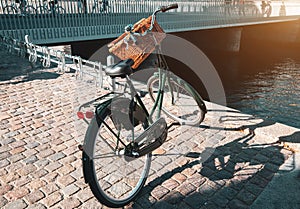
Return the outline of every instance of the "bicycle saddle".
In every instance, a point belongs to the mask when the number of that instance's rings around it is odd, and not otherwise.
[[[122,60],[116,64],[108,66],[105,70],[106,74],[109,76],[113,78],[115,77],[119,77],[123,78],[127,75],[130,75],[132,73],[132,69],[131,67],[134,63],[135,62],[131,59],[125,59],[127,60]]]

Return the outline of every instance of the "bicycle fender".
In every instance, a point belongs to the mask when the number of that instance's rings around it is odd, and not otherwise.
[[[90,136],[94,133],[98,133],[97,132],[99,125],[99,121],[101,116],[110,104],[112,100],[109,100],[101,104],[96,107],[95,116],[91,121],[85,135],[83,146],[82,162],[83,166],[83,173],[85,181],[85,183],[89,183],[89,182],[92,178],[93,172],[91,171],[93,156],[93,144],[91,138],[95,136]]]

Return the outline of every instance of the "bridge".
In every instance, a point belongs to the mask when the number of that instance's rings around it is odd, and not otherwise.
[[[23,3],[26,0],[1,0],[0,5],[0,35],[14,38],[23,41],[26,34],[30,36],[35,44],[47,44],[70,43],[80,41],[97,40],[117,37],[123,32],[123,28],[129,23],[134,23],[141,19],[150,15],[153,10],[159,6],[174,3],[173,0],[160,1],[156,0],[111,0],[106,1],[92,0],[58,0],[57,4],[50,4],[46,1],[38,0],[27,0]],[[262,7],[262,1],[236,0],[229,1],[219,0],[193,0],[188,1],[180,0],[175,2],[180,5],[178,9],[165,13],[159,15],[158,20],[166,32],[175,32],[227,27],[259,24],[295,20],[300,17],[300,1],[271,1],[270,6]]]

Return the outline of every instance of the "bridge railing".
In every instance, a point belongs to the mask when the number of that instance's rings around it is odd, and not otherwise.
[[[262,1],[250,0],[192,0],[188,1],[180,0],[177,1],[171,0],[71,0],[0,0],[0,34],[22,40],[25,35],[29,35],[39,44],[45,44],[77,41],[116,37],[122,33],[124,26],[130,23],[134,23],[140,19],[149,15],[153,10],[159,6],[177,2],[179,5],[178,9],[159,15],[159,22],[167,32],[201,29],[207,27],[217,27],[245,23],[255,23],[263,21],[283,20],[291,16],[300,15],[300,0],[294,1],[272,1],[269,6],[262,7]]]

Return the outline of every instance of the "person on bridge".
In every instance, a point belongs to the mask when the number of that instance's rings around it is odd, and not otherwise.
[[[244,17],[245,15],[245,7],[244,3],[245,5],[245,0],[240,0],[239,3],[239,15],[243,14]]]
[[[232,2],[232,0],[225,0],[225,15],[230,15],[231,13],[230,14],[230,9]]]

